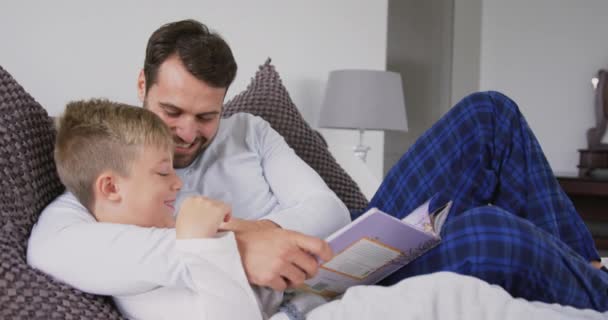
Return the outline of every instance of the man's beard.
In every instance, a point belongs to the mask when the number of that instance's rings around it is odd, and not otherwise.
[[[195,143],[199,144],[198,149],[191,153],[187,154],[180,154],[174,151],[173,158],[173,164],[175,168],[183,168],[188,166],[199,156],[205,151],[209,144],[209,142],[205,137],[201,137],[196,138],[203,140]],[[172,137],[176,143],[180,142],[182,139],[177,136]]]
[[[174,152],[173,157],[173,164],[174,168],[183,168],[191,165],[194,160],[203,155],[203,154],[214,141],[220,129],[221,121],[219,121],[217,130],[214,135],[210,140],[205,137],[201,136],[196,139],[202,139],[200,145],[196,151],[191,154],[185,155],[180,155]],[[182,139],[174,135],[173,139],[180,139],[177,141],[183,141]]]

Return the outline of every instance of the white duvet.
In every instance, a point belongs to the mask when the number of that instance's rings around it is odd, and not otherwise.
[[[549,304],[537,302],[529,302],[523,299],[513,298],[501,287],[489,284],[476,278],[444,272],[410,278],[390,287],[368,286],[353,287],[347,291],[343,298],[321,306],[310,312],[306,318],[311,320],[324,319],[429,319],[461,319],[465,320],[488,319],[496,320],[505,319],[513,320],[532,319],[536,320],[553,319],[608,319],[608,312],[602,313],[590,310],[582,310],[555,304]]]

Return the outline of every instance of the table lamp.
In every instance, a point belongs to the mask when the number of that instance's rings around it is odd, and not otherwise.
[[[319,119],[319,127],[328,128],[351,129],[359,130],[359,144],[352,150],[364,163],[370,147],[363,144],[363,135],[365,130],[386,130],[407,131],[407,121],[401,77],[399,73],[386,71],[372,70],[337,70],[330,72],[323,102]]]

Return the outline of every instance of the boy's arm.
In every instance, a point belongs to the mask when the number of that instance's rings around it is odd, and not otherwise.
[[[104,295],[124,295],[142,293],[163,286],[194,288],[194,283],[186,265],[175,252],[175,229],[142,228],[137,226],[102,223],[98,223],[78,201],[73,195],[66,193],[59,197],[44,210],[32,231],[28,245],[27,260],[30,265],[55,278],[85,292]]]
[[[176,250],[186,265],[193,280],[197,297],[201,301],[196,305],[204,307],[197,313],[206,315],[211,319],[262,319],[257,299],[247,280],[233,233],[218,233],[220,224],[229,220],[231,216],[231,208],[223,202],[196,195],[188,195],[179,205],[179,213],[176,220]]]
[[[176,251],[180,258],[185,264],[192,278],[194,286],[192,290],[197,293],[196,299],[200,302],[196,304],[199,314],[204,314],[210,319],[262,319],[257,299],[249,284],[243,269],[233,233],[219,233],[215,238],[179,238],[176,242]]]

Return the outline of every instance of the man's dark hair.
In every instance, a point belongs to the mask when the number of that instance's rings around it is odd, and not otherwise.
[[[147,45],[144,66],[144,72],[146,83],[146,93],[156,81],[159,67],[166,59],[175,54],[179,57],[187,70],[196,78],[215,88],[228,88],[236,76],[237,66],[230,48],[226,42],[216,33],[211,31],[203,24],[194,20],[184,20],[166,24],[157,29],[150,37]]]

